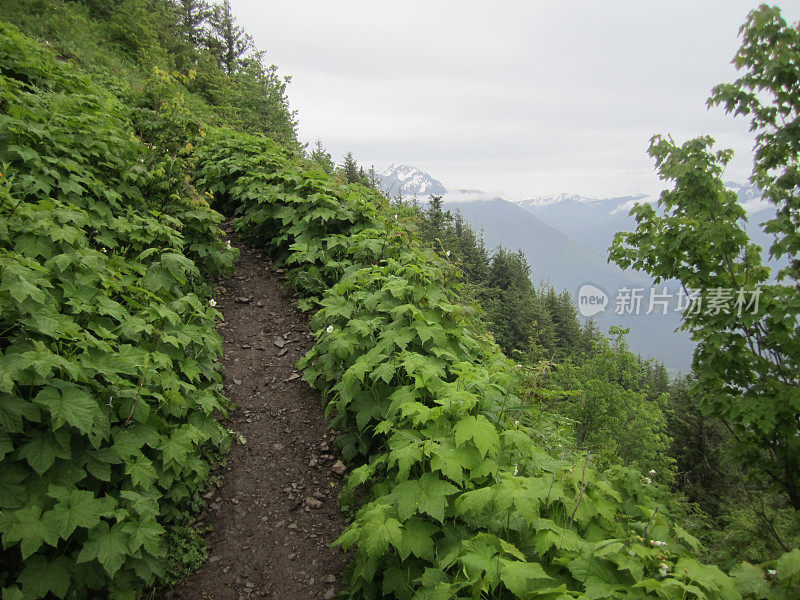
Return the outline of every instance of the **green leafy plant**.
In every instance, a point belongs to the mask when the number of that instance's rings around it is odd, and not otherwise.
[[[722,105],[727,113],[749,116],[755,137],[755,156],[751,180],[776,207],[775,217],[762,224],[766,232],[775,235],[769,256],[789,262],[770,280],[770,268],[762,264],[760,248],[751,242],[742,225],[747,216],[735,193],[727,189],[721,176],[732,155],[732,150],[714,151],[711,137],[699,137],[678,145],[670,138],[654,135],[649,149],[662,179],[673,183],[673,188],[662,192],[657,207],[637,204],[631,212],[637,220],[637,231],[618,234],[609,254],[617,265],[645,270],[658,281],[675,278],[687,289],[701,293],[684,311],[683,325],[698,343],[693,364],[702,411],[723,421],[732,435],[737,458],[752,479],[766,478],[794,514],[795,532],[800,501],[800,408],[797,391],[800,363],[798,282],[800,278],[798,219],[800,171],[797,160],[800,143],[796,124],[800,100],[796,59],[800,46],[800,29],[786,24],[777,7],[761,6],[750,13],[740,31],[743,41],[733,63],[743,74],[733,83],[715,86],[708,105]],[[785,567],[772,575],[778,589],[770,591],[762,578],[746,588],[758,597],[790,597],[798,552],[795,548],[777,560]],[[762,502],[762,525],[787,549],[775,531],[774,518],[765,518]],[[715,308],[713,297],[728,293],[733,308]],[[757,569],[746,564],[737,571],[737,580],[757,575]]]
[[[734,581],[717,568],[698,562],[699,542],[680,525],[684,508],[663,487],[648,480],[637,470],[619,467],[598,471],[591,457],[538,447],[533,439],[542,438],[512,417],[525,404],[513,394],[518,369],[505,359],[466,306],[457,304],[457,273],[453,265],[423,247],[409,230],[388,211],[386,201],[366,188],[338,184],[315,168],[307,168],[271,141],[224,130],[210,131],[196,150],[198,188],[212,192],[217,206],[235,217],[234,226],[253,243],[265,245],[289,270],[290,279],[313,315],[316,345],[300,362],[304,378],[322,391],[340,449],[353,467],[341,499],[346,503],[361,502],[353,521],[337,543],[355,551],[346,575],[350,597],[445,598],[457,597],[628,598],[738,598]]]
[[[213,325],[219,314],[208,305],[208,285],[201,277],[200,266],[210,275],[232,265],[233,253],[227,251],[216,226],[222,217],[194,200],[164,196],[164,170],[146,168],[148,148],[135,139],[124,106],[54,55],[7,25],[0,24],[0,377],[0,533],[2,537],[0,580],[3,599],[82,598],[105,589],[113,598],[131,598],[162,575],[170,529],[183,526],[202,501],[200,496],[216,456],[230,443],[227,430],[216,420],[226,409],[217,362],[222,342]]]

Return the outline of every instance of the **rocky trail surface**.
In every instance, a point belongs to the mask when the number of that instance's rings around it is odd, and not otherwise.
[[[329,547],[347,524],[336,503],[345,466],[331,453],[331,434],[326,434],[320,395],[301,380],[294,363],[313,345],[305,317],[297,308],[288,283],[282,273],[274,270],[266,256],[230,239],[242,249],[234,275],[216,287],[216,302],[226,321],[218,326],[224,340],[224,377],[226,394],[236,405],[227,426],[245,439],[245,444],[234,444],[225,465],[217,471],[220,478],[207,495],[206,509],[200,516],[200,525],[209,527],[207,562],[185,582],[164,595],[171,600],[331,599],[339,589],[340,574],[346,559],[340,549]]]

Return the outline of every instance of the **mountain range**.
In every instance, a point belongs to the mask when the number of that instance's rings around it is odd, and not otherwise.
[[[445,186],[425,172],[407,165],[393,166],[385,174],[383,189],[394,196],[414,197],[423,202],[429,194],[444,194],[445,208],[459,213],[481,233],[488,248],[493,249],[500,245],[512,250],[522,249],[532,269],[532,278],[535,283],[545,282],[560,290],[567,289],[577,298],[581,286],[589,283],[609,295],[607,310],[591,316],[605,332],[612,325],[631,328],[628,343],[633,350],[646,358],[656,358],[674,373],[689,370],[693,344],[687,332],[677,331],[681,323],[677,305],[678,282],[667,283],[668,291],[672,296],[666,315],[654,310],[651,314],[615,315],[615,299],[623,289],[643,289],[642,313],[648,308],[651,280],[647,274],[630,270],[624,271],[607,262],[608,249],[617,231],[633,231],[636,225],[628,210],[637,202],[655,202],[657,198],[638,194],[607,198],[593,198],[567,194],[534,197],[513,202],[475,190],[446,190]],[[766,250],[772,241],[757,225],[775,213],[762,200],[758,189],[751,185],[728,182],[727,187],[737,192],[742,203],[749,212],[749,221],[746,227],[752,239]],[[662,283],[655,292],[661,292]]]

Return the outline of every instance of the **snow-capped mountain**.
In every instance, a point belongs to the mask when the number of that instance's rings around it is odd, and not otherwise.
[[[597,198],[585,197],[577,194],[559,193],[559,194],[548,196],[535,196],[528,199],[517,201],[520,206],[527,207],[541,207],[550,205],[563,203],[574,204],[583,204],[600,202],[607,204],[620,203],[631,200],[638,200],[646,197],[643,195],[636,195],[623,197],[605,198]]]
[[[622,231],[633,231],[636,227],[635,219],[629,216],[629,211],[635,203],[652,203],[657,201],[657,195],[633,194],[626,196],[599,198],[584,197],[576,194],[562,194],[550,196],[538,196],[514,202],[552,227],[564,233],[572,239],[605,257],[615,233]],[[755,186],[748,183],[744,184],[730,181],[725,183],[727,188],[737,193],[740,202],[755,224],[770,217],[769,204],[761,199],[761,191]],[[763,244],[761,237],[764,233],[756,226],[750,226],[748,231],[757,243]]]
[[[577,290],[580,285],[589,282],[609,292],[624,288],[648,288],[651,280],[643,274],[629,271],[624,272],[607,263],[608,249],[617,231],[635,231],[636,222],[629,214],[629,210],[636,202],[653,203],[658,199],[656,195],[634,194],[615,197],[595,198],[565,193],[549,196],[537,196],[514,202],[506,201],[497,194],[471,189],[446,189],[444,185],[423,171],[409,165],[393,165],[379,176],[381,188],[392,196],[417,197],[423,204],[430,194],[443,194],[446,209],[459,212],[482,236],[489,250],[500,244],[509,248],[523,250],[531,267],[535,281],[547,280],[558,289]],[[677,314],[651,315],[646,318],[623,321],[610,313],[596,318],[602,329],[614,324],[630,327],[632,333],[628,340],[635,352],[657,358],[673,369],[687,369],[693,345],[685,333],[674,333],[679,324]],[[747,229],[753,240],[766,250],[772,243],[757,224],[774,215],[774,208],[760,199],[760,191],[752,185],[726,181],[726,186],[737,193],[750,218]]]
[[[762,199],[762,191],[755,185],[751,183],[747,183],[743,184],[731,181],[727,181],[724,186],[737,193],[739,200],[742,205],[749,214],[754,214],[766,210],[772,206],[768,201]]]
[[[423,198],[433,194],[437,195],[446,193],[445,186],[426,172],[409,165],[394,164],[379,175],[379,187],[392,197],[402,196],[407,197],[415,196]]]
[[[637,201],[643,201],[648,197],[639,194],[609,198],[589,198],[574,194],[561,194],[552,196],[541,196],[514,202],[546,223],[564,233],[574,240],[604,257],[615,233],[619,231],[631,230],[635,223],[628,215],[630,207]]]

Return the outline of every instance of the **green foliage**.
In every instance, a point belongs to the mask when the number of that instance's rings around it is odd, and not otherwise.
[[[275,65],[267,65],[265,61],[265,52],[258,51],[239,61],[239,69],[232,74],[228,103],[230,108],[226,110],[228,117],[227,121],[242,130],[252,133],[262,133],[288,147],[298,149],[296,113],[290,109],[286,89],[291,77],[287,76],[283,77],[279,76]]]
[[[486,325],[505,354],[519,360],[554,359],[561,360],[575,353],[589,354],[594,340],[602,337],[592,322],[581,328],[573,298],[568,291],[558,293],[550,286],[543,285],[537,290],[531,282],[531,269],[522,251],[513,252],[501,246],[488,253],[483,241],[463,219],[460,213],[442,210],[442,197],[432,195],[427,208],[413,208],[419,234],[423,242],[460,269],[463,285],[460,296],[465,303],[475,302],[481,307]]]
[[[358,165],[352,153],[353,152],[348,152],[344,158],[341,169],[346,183],[356,183],[360,182],[358,167]]]
[[[311,156],[327,174],[298,162],[294,115],[287,106],[286,83],[258,52],[246,59],[247,35],[236,27],[227,2],[215,17],[216,42],[205,36],[209,6],[192,0],[5,1],[0,15],[51,41],[63,57],[80,62],[108,93],[5,25],[0,25],[0,441],[0,588],[3,598],[83,597],[96,593],[128,598],[159,577],[172,581],[204,560],[201,544],[187,523],[217,452],[230,440],[215,418],[225,410],[216,363],[219,347],[206,280],[232,264],[206,199],[235,217],[236,227],[255,244],[265,245],[286,267],[304,308],[315,311],[316,345],[301,363],[305,378],[322,390],[341,451],[354,467],[341,500],[359,509],[338,543],[354,550],[347,581],[352,597],[733,598],[793,599],[800,580],[797,550],[764,562],[775,548],[760,546],[728,576],[696,559],[704,550],[687,528],[693,516],[661,486],[632,468],[604,467],[613,457],[668,473],[661,408],[664,378],[620,347],[610,348],[591,325],[580,328],[569,294],[532,290],[524,257],[501,250],[490,260],[479,236],[437,203],[415,217],[369,189],[376,181],[352,160],[344,177],[358,185],[343,185],[328,176],[333,169],[325,149]],[[714,101],[753,115],[760,145],[754,178],[782,208],[769,228],[778,235],[774,256],[796,252],[796,137],[781,119],[796,113],[791,56],[797,40],[771,8],[753,12],[739,61],[752,75],[716,91]],[[660,251],[680,267],[686,245],[705,269],[714,245],[730,256],[745,248],[744,259],[727,271],[763,282],[765,276],[733,222],[740,216],[713,176],[727,156],[711,157],[702,141],[680,151],[656,139],[652,151],[682,187],[670,200],[699,203],[682,216],[692,228]],[[795,514],[781,505],[772,514],[739,504],[710,552],[730,563],[718,549],[751,540],[765,523],[783,532]],[[764,321],[772,334],[765,349],[792,343],[793,286],[785,285],[768,298],[787,318]],[[703,339],[731,354],[725,373],[764,367],[763,358],[741,360],[741,340],[712,333]],[[486,320],[504,349],[525,356],[526,368],[509,364],[488,336],[470,300],[484,303]],[[730,387],[718,377],[711,380],[709,404],[727,410]],[[764,86],[778,95],[777,109],[761,108],[753,90]],[[281,142],[216,128],[207,134],[202,122],[228,124]],[[572,430],[584,414],[603,426]],[[685,163],[708,169],[696,179]],[[573,453],[575,445],[594,450],[591,455]],[[792,262],[783,279],[797,280]],[[740,414],[755,412],[755,397]],[[567,410],[547,413],[555,401]],[[749,453],[755,465],[766,456]]]
[[[732,494],[731,474],[737,470],[727,455],[726,446],[729,435],[723,424],[718,420],[703,414],[696,394],[697,386],[694,378],[685,376],[670,384],[668,395],[668,406],[666,412],[669,432],[673,438],[669,453],[676,461],[676,470],[679,475],[675,485],[690,501],[698,503],[708,514],[719,515],[727,497]]]
[[[770,257],[789,259],[772,282],[769,268],[761,264],[759,247],[751,243],[741,224],[747,217],[735,194],[726,189],[721,176],[733,153],[729,150],[714,152],[711,137],[696,138],[678,146],[670,139],[654,136],[649,150],[663,179],[673,182],[673,188],[661,193],[658,213],[650,206],[635,206],[632,212],[638,222],[636,232],[618,234],[611,249],[611,259],[621,266],[645,270],[658,281],[677,277],[685,288],[702,292],[700,298],[684,311],[684,326],[698,343],[693,366],[698,379],[693,395],[705,415],[719,418],[729,431],[736,461],[746,469],[741,481],[742,499],[727,500],[723,519],[728,521],[719,546],[755,541],[744,551],[776,555],[776,546],[786,552],[776,563],[793,565],[799,553],[783,541],[797,538],[800,526],[800,406],[797,392],[800,361],[798,283],[800,276],[798,220],[800,171],[797,159],[800,147],[796,123],[800,99],[795,59],[800,48],[800,28],[787,26],[777,7],[761,6],[750,13],[741,29],[742,45],[733,62],[742,75],[733,83],[715,86],[708,105],[722,105],[729,114],[749,116],[755,137],[755,157],[751,180],[777,208],[776,217],[763,224],[765,231],[774,235]],[[745,563],[734,573],[740,588],[759,598],[780,598],[796,596],[797,582],[774,571],[777,589],[768,591],[761,569]],[[721,292],[731,294],[733,309],[714,309],[713,298]],[[763,488],[768,483],[774,492],[753,498],[752,489]],[[729,478],[720,477],[731,490]]]
[[[541,384],[554,392],[561,390],[562,394],[551,394],[551,399],[544,402],[549,409],[568,418],[574,423],[576,444],[579,449],[597,454],[603,464],[620,463],[634,465],[654,479],[667,483],[672,483],[674,464],[668,452],[671,439],[667,436],[664,410],[667,400],[666,393],[651,399],[649,390],[641,379],[642,367],[638,358],[628,350],[624,342],[624,331],[617,330],[613,345],[603,338],[595,342],[593,352],[587,356],[577,356],[556,365],[552,372]]]
[[[511,253],[499,246],[493,253],[486,270],[486,282],[477,295],[479,301],[486,311],[487,324],[501,349],[509,356],[528,353],[533,349],[535,340],[540,342],[552,335],[550,328],[550,317],[537,297],[536,292],[530,279],[530,268],[522,252]]]
[[[335,164],[332,159],[331,154],[326,151],[322,144],[321,140],[317,139],[313,150],[309,155],[309,159],[319,165],[326,174],[333,175],[335,168]]]
[[[579,349],[583,341],[581,337],[581,329],[572,295],[567,290],[557,294],[551,286],[543,296],[543,303],[552,324],[552,341],[547,346],[547,340],[543,340],[543,345],[556,356],[563,357],[567,356]]]
[[[483,318],[501,349],[509,356],[518,357],[539,348],[553,351],[556,340],[551,314],[545,304],[546,291],[536,292],[530,280],[531,270],[522,251],[511,252],[502,247],[496,248],[490,257],[481,239],[463,219],[459,212],[443,211],[441,196],[431,195],[427,209],[414,209],[422,242],[436,250],[438,254],[460,269],[463,282],[460,297],[466,303],[477,302],[484,311]],[[577,318],[573,310],[573,319],[577,328]],[[570,307],[573,302],[568,298]]]
[[[247,51],[253,49],[254,45],[252,37],[247,34],[242,27],[236,24],[236,20],[229,0],[222,0],[221,4],[215,4],[211,10],[209,21],[211,33],[211,37],[207,42],[213,53],[217,56],[220,65],[228,75],[232,75],[239,65],[242,57]]]
[[[170,2],[163,2],[148,0],[121,0],[114,3],[114,7],[108,18],[108,32],[109,42],[135,59],[139,65],[146,68],[154,64],[163,64],[169,54],[176,51],[181,52],[187,50],[178,37],[180,30],[174,5]],[[168,45],[161,42],[166,40],[173,42]]]
[[[317,309],[312,321],[317,343],[300,362],[304,379],[322,390],[341,451],[354,466],[342,498],[353,503],[355,488],[362,488],[360,509],[337,543],[354,551],[347,578],[349,596],[366,598],[495,597],[592,598],[739,598],[733,580],[715,567],[697,562],[698,541],[679,525],[683,510],[662,486],[648,482],[638,471],[618,466],[599,472],[589,457],[545,450],[532,441],[540,435],[511,417],[526,407],[514,394],[517,369],[500,354],[467,308],[458,304],[458,271],[448,262],[422,246],[403,221],[394,218],[383,198],[363,188],[339,185],[316,169],[308,169],[270,141],[222,130],[210,132],[197,149],[197,185],[212,192],[220,209],[236,215],[235,226],[254,243],[266,245],[289,270],[290,278],[307,309]]]
[[[205,542],[198,531],[192,526],[185,525],[172,527],[167,533],[166,545],[171,549],[165,558],[166,562],[164,569],[165,573],[163,583],[167,586],[173,586],[186,579],[186,577],[201,567],[208,557]]]
[[[742,45],[733,60],[735,67],[744,73],[735,82],[716,86],[707,104],[723,106],[726,112],[749,117],[755,137],[754,165],[751,180],[778,209],[776,216],[764,224],[765,231],[776,236],[769,255],[776,258],[787,256],[792,259],[779,275],[779,279],[789,279],[788,288],[792,289],[800,278],[800,262],[795,258],[800,246],[800,193],[798,189],[800,170],[797,159],[800,149],[800,142],[795,123],[800,107],[800,94],[798,90],[799,74],[795,58],[800,50],[800,28],[796,25],[788,25],[781,15],[780,8],[763,5],[752,11],[740,30]],[[787,317],[797,317],[797,308],[790,305]]]
[[[0,532],[2,540],[0,583],[4,598],[87,597],[95,590],[107,590],[112,597],[128,598],[163,574],[169,530],[186,522],[188,511],[196,509],[215,456],[229,444],[229,434],[216,419],[226,411],[217,364],[222,342],[213,325],[218,313],[207,304],[209,287],[199,275],[212,275],[232,266],[233,253],[226,250],[216,225],[222,217],[203,203],[169,191],[173,184],[163,167],[165,159],[150,157],[173,142],[154,138],[148,147],[136,140],[124,106],[53,55],[6,24],[0,24],[0,295]]]
[[[377,190],[377,178],[374,169],[370,168],[368,173],[358,164],[352,152],[348,152],[345,156],[342,164],[335,171],[343,180],[345,183],[354,184],[359,184]],[[326,153],[318,139],[316,148],[310,157],[321,165],[326,173],[334,173],[329,169],[332,165],[330,155]]]
[[[729,150],[712,154],[710,138],[696,138],[679,147],[657,136],[649,147],[663,178],[675,181],[675,189],[662,192],[659,203],[665,214],[660,217],[649,204],[633,208],[639,228],[635,233],[618,234],[610,255],[621,266],[646,270],[657,280],[678,278],[686,288],[703,291],[707,303],[714,290],[732,290],[733,298],[744,298],[738,309],[713,311],[700,303],[684,311],[684,324],[698,343],[693,365],[698,378],[705,410],[725,420],[738,443],[739,456],[748,468],[767,473],[789,496],[795,509],[800,508],[800,427],[795,399],[800,355],[795,330],[799,308],[795,285],[766,284],[770,270],[761,264],[759,248],[750,242],[740,223],[746,216],[734,193],[725,189],[720,173],[730,157]],[[761,289],[758,305],[749,305],[750,290]]]
[[[0,18],[16,24],[25,33],[36,36],[50,44],[66,59],[74,60],[97,81],[117,95],[126,105],[158,111],[159,105],[153,103],[154,96],[160,95],[160,101],[179,103],[192,113],[196,121],[230,125],[249,132],[263,134],[298,150],[296,114],[289,107],[286,91],[290,78],[277,75],[277,67],[265,63],[263,51],[246,54],[252,43],[246,33],[236,25],[232,14],[223,5],[214,10],[204,2],[196,0],[126,0],[118,2],[47,0],[5,0],[0,7]],[[159,73],[168,73],[172,80],[167,86]]]
[[[181,25],[188,40],[193,44],[198,45],[203,39],[205,34],[204,27],[213,13],[209,3],[205,0],[178,0],[177,5]]]

